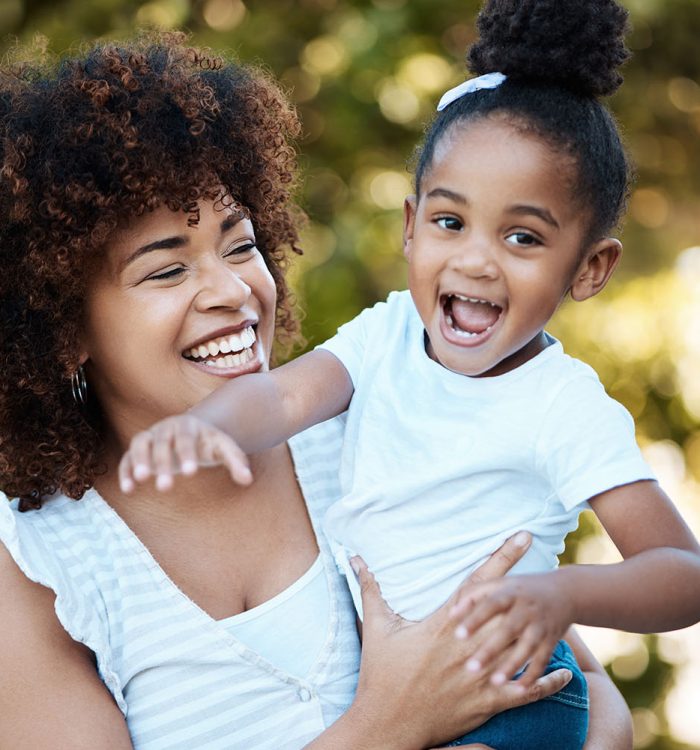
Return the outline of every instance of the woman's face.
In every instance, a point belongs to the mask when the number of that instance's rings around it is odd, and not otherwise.
[[[83,343],[88,389],[96,393],[109,427],[121,444],[160,418],[186,410],[216,389],[225,379],[268,368],[270,350],[273,342],[276,293],[274,282],[256,245],[252,224],[239,210],[204,201],[199,206],[199,222],[188,227],[189,214],[164,207],[135,220],[112,237],[106,249],[106,260],[87,292],[86,305],[86,331]]]

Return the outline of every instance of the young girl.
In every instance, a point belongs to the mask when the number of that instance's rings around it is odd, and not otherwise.
[[[242,452],[256,452],[349,408],[341,476],[344,497],[330,508],[324,523],[340,567],[347,574],[357,607],[361,601],[352,568],[354,555],[361,555],[375,574],[389,604],[406,618],[422,619],[445,601],[462,577],[516,529],[528,528],[535,541],[513,578],[483,585],[453,609],[457,637],[468,637],[498,615],[499,626],[467,665],[475,671],[489,669],[496,684],[518,676],[524,686],[547,670],[572,661],[560,638],[573,622],[646,632],[687,626],[700,618],[700,548],[639,454],[629,413],[607,396],[593,370],[568,356],[544,328],[565,296],[582,301],[602,291],[620,258],[621,244],[609,236],[619,220],[627,191],[628,167],[614,121],[597,97],[612,93],[622,81],[616,69],[625,59],[626,12],[612,0],[489,0],[480,17],[481,39],[470,52],[471,69],[480,76],[444,96],[418,157],[415,195],[405,203],[404,251],[409,263],[409,289],[362,313],[317,350],[271,372],[235,379],[183,416],[163,421],[135,438],[120,467],[123,490],[155,473],[162,490],[170,486],[174,470],[189,474],[208,462],[225,463],[239,483],[251,480]],[[453,744],[481,741],[493,747],[580,748],[586,732],[586,694],[578,678],[544,710],[528,707],[506,735],[496,719]],[[556,567],[565,536],[586,507],[592,507],[626,560],[618,565]],[[202,342],[181,354],[212,368],[234,367],[255,329]]]

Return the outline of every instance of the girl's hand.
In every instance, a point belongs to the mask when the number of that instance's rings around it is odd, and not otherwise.
[[[529,545],[529,538],[526,534],[524,546],[511,539],[469,580],[451,600],[424,621],[416,623],[405,620],[391,611],[381,597],[378,586],[364,564],[356,558],[362,593],[364,614],[362,662],[356,700],[346,716],[354,729],[353,742],[364,737],[379,737],[381,742],[359,746],[405,749],[435,747],[464,734],[503,710],[532,702],[559,691],[571,678],[569,670],[559,670],[535,681],[527,688],[518,682],[494,686],[487,674],[470,672],[464,666],[492,632],[493,626],[483,628],[482,636],[467,641],[454,639],[454,621],[449,614],[452,606],[478,582],[506,572],[524,553]],[[326,747],[321,742],[309,747]],[[342,724],[336,728],[340,733]]]
[[[121,460],[118,469],[120,489],[127,494],[134,490],[136,484],[155,476],[157,489],[163,491],[172,488],[174,475],[178,473],[191,476],[201,467],[225,466],[236,484],[247,485],[251,483],[252,477],[247,457],[231,437],[209,423],[190,414],[185,414],[167,418],[156,423],[151,428],[136,435]]]
[[[479,638],[481,644],[468,661],[467,669],[475,673],[490,673],[493,685],[508,683],[527,663],[527,669],[517,681],[523,686],[530,686],[545,669],[556,644],[564,635],[572,623],[573,613],[566,593],[559,587],[556,573],[516,576],[488,582],[464,589],[451,610],[451,616],[455,625],[455,635],[461,640]],[[485,638],[480,635],[487,623],[492,623],[495,617],[499,622],[497,627],[491,627],[491,634]]]

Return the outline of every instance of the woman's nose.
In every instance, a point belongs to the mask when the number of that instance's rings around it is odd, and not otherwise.
[[[214,263],[200,270],[200,285],[195,302],[198,309],[205,310],[224,307],[234,309],[238,309],[244,305],[251,296],[251,288],[244,279],[229,263]]]

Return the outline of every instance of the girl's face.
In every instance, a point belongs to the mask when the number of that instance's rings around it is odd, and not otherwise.
[[[84,350],[88,387],[96,392],[108,424],[121,444],[160,418],[186,410],[217,388],[225,379],[268,368],[270,350],[273,342],[276,295],[275,284],[257,247],[251,222],[234,208],[223,209],[212,201],[199,204],[199,223],[188,227],[188,214],[163,207],[134,221],[113,236],[106,250],[106,260],[87,293]]]
[[[546,345],[542,331],[569,289],[577,300],[598,292],[611,273],[620,250],[616,240],[601,241],[581,255],[587,223],[572,197],[571,169],[545,144],[504,122],[486,118],[447,133],[436,149],[433,162],[423,179],[419,201],[408,199],[405,214],[405,253],[409,261],[409,287],[429,338],[428,354],[448,369],[470,376],[498,375],[511,370],[534,356]]]

